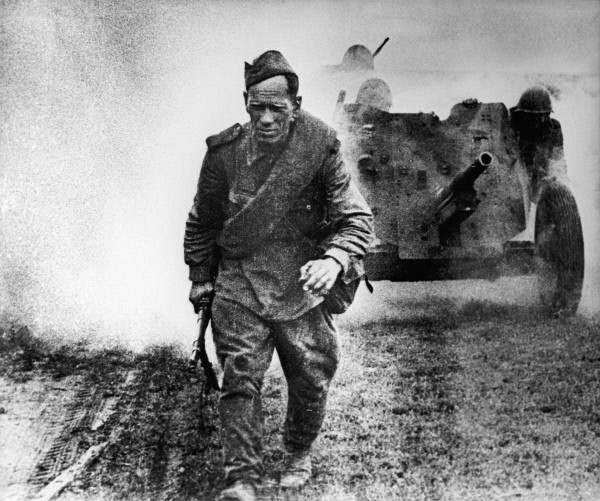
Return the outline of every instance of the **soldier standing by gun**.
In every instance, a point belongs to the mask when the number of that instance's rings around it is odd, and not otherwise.
[[[564,157],[562,129],[560,123],[549,115],[553,112],[550,94],[546,88],[538,85],[534,85],[523,92],[517,105],[510,109],[511,115],[511,121],[519,144],[519,158],[525,167],[535,189],[541,180],[557,179],[564,182],[567,178],[567,169]]]
[[[310,449],[322,426],[329,386],[338,365],[338,343],[332,313],[338,311],[333,292],[348,284],[353,293],[361,275],[361,261],[372,238],[372,216],[342,160],[335,131],[300,108],[297,75],[279,51],[267,51],[245,67],[244,101],[251,121],[240,127],[239,123],[207,140],[208,150],[202,167],[196,196],[186,224],[185,261],[190,267],[190,300],[195,306],[204,298],[213,296],[212,317],[215,345],[224,373],[219,408],[223,433],[223,459],[226,485],[218,500],[254,500],[262,475],[262,427],[261,386],[275,348],[288,383],[288,401],[283,440],[286,453],[280,480],[281,487],[300,487],[311,475]]]

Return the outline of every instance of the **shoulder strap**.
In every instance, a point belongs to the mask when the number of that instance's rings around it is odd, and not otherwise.
[[[209,150],[213,149],[221,145],[226,144],[232,141],[237,138],[240,134],[242,130],[242,126],[238,123],[237,123],[232,126],[216,135],[209,136],[206,140],[207,145]]]

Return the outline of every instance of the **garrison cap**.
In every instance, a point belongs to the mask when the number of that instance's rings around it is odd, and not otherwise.
[[[245,62],[245,69],[244,74],[246,91],[252,86],[274,76],[290,74],[297,77],[297,75],[284,57],[279,51],[273,50],[269,50],[256,58],[252,64]]]

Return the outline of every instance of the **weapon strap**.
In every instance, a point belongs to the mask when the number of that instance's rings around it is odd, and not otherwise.
[[[207,298],[203,298],[198,312],[199,316],[198,320],[199,324],[199,337],[193,357],[194,361],[200,360],[201,365],[206,378],[205,390],[205,394],[208,395],[211,389],[218,391],[220,390],[217,377],[215,373],[211,362],[208,357],[206,349],[206,330],[211,319],[212,314],[211,309],[212,299]]]
[[[206,385],[205,392],[207,395],[210,391],[212,389],[216,391],[220,391],[218,380],[213,368],[212,364],[209,359],[206,350],[206,342],[204,337],[200,346],[200,360],[206,379]]]

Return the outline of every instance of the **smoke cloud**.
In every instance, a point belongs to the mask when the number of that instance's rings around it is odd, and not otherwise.
[[[94,339],[103,344],[120,343],[137,349],[155,342],[192,342],[196,323],[187,299],[189,285],[182,255],[184,222],[190,208],[205,147],[204,138],[246,118],[243,107],[243,64],[269,48],[281,50],[299,73],[305,108],[329,120],[339,90],[335,84],[331,96],[319,91],[313,77],[320,66],[339,63],[347,47],[360,42],[373,50],[389,35],[390,41],[376,59],[376,71],[392,88],[395,111],[434,111],[444,119],[453,104],[469,97],[512,105],[530,83],[542,83],[555,89],[555,115],[563,126],[567,161],[586,236],[587,272],[581,314],[597,315],[600,269],[598,257],[600,204],[599,153],[599,7],[596,1],[555,2],[551,1],[454,2],[451,9],[441,2],[376,2],[298,1],[235,1],[227,2],[154,0],[124,2],[72,0],[10,0],[2,3],[0,102],[2,121],[0,162],[0,314],[28,323],[39,333],[52,332],[68,339]],[[343,81],[352,100],[359,83]]]

